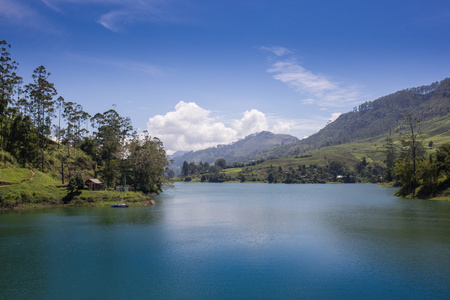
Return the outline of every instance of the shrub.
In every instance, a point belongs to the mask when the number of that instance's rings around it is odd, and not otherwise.
[[[84,188],[84,181],[82,176],[78,171],[76,174],[69,179],[69,183],[67,189],[68,187],[69,192],[72,192],[80,190]]]

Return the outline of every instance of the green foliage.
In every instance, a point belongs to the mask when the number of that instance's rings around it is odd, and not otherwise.
[[[438,148],[435,154],[430,154],[428,159],[419,159],[415,170],[413,163],[401,158],[396,166],[396,173],[401,183],[401,188],[395,193],[400,196],[406,196],[410,195],[424,198],[436,197],[445,192],[450,186],[450,143],[446,143]]]
[[[28,162],[29,163],[34,162],[38,155],[37,149],[35,146],[37,143],[37,139],[38,133],[35,129],[31,120],[30,117],[22,114],[15,114],[9,127],[8,130],[6,149],[8,151],[19,161],[22,166],[26,166]]]
[[[11,46],[3,39],[0,43],[0,47],[1,51],[0,56],[0,149],[3,149],[4,139],[4,120],[7,114],[7,109],[9,104],[12,103],[15,90],[15,88],[23,79],[16,74],[18,63],[12,60],[8,51]]]
[[[97,148],[101,151],[99,152],[97,164],[102,167],[102,177],[106,185],[111,188],[115,187],[116,182],[116,178],[118,175],[118,163],[117,159],[122,155],[121,151],[126,139],[132,131],[131,120],[128,118],[121,117],[115,110],[111,109],[102,114],[98,113],[91,119],[92,125],[98,129],[95,133],[96,143],[102,146]]]
[[[216,160],[214,164],[214,165],[223,169],[226,168],[227,164],[225,159],[224,158],[220,158]]]
[[[46,71],[45,66],[40,66],[34,70],[32,77],[34,82],[25,86],[28,96],[30,100],[29,104],[33,122],[37,132],[37,150],[41,158],[41,171],[43,171],[44,165],[44,150],[48,143],[46,139],[51,135],[51,127],[54,109],[53,104],[56,102],[52,99],[57,93],[53,83],[48,82],[48,77],[52,74]]]
[[[69,179],[69,183],[67,187],[68,191],[72,193],[73,192],[80,190],[84,188],[84,180],[82,176],[78,171],[74,176]]]
[[[145,193],[161,193],[163,184],[165,180],[164,174],[169,163],[166,157],[166,153],[162,143],[158,138],[154,138],[146,137],[142,140],[136,136],[133,141],[129,144],[128,148],[130,154],[128,159],[131,163],[131,167],[135,173],[135,179],[134,184],[137,190],[139,190]]]
[[[385,149],[384,152],[386,157],[384,161],[386,168],[384,174],[384,178],[386,182],[390,182],[394,180],[394,169],[396,157],[396,149],[395,145],[391,136],[389,136],[385,138],[386,144],[384,145]]]

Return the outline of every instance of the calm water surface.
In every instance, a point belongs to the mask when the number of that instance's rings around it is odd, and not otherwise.
[[[157,206],[121,209],[105,208],[69,208],[0,212],[0,299],[149,299],[153,298],[200,299],[262,298],[323,299],[378,299],[387,298],[428,299],[450,299],[450,203],[403,199],[390,196],[393,190],[372,185],[293,185],[243,184],[214,184],[180,183],[157,198]]]

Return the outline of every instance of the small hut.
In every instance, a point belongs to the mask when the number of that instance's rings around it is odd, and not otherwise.
[[[104,185],[100,180],[93,178],[94,179],[89,179],[85,181],[85,183],[86,187],[90,190],[105,190],[105,186]]]

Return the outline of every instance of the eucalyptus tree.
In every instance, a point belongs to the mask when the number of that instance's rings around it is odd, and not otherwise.
[[[58,144],[58,149],[62,140],[61,135],[63,134],[63,130],[61,127],[61,116],[64,109],[66,103],[64,98],[61,96],[57,98],[56,106],[58,109],[58,124],[56,127],[55,134],[57,138]]]
[[[121,155],[122,146],[125,144],[126,140],[131,134],[133,129],[130,118],[121,116],[113,109],[111,109],[103,113],[98,113],[91,118],[92,126],[97,129],[94,133],[96,141],[99,147],[100,153],[98,164],[102,166],[102,177],[108,187],[113,187],[115,184],[115,180],[118,170],[117,160]]]
[[[169,163],[166,156],[166,152],[161,141],[156,137],[152,139],[148,135],[143,139],[142,139],[137,136],[128,144],[129,153],[128,160],[130,160],[135,174],[135,185],[137,189],[145,193],[158,193],[162,192],[162,185],[166,180],[165,173],[167,170]]]
[[[70,157],[70,145],[75,146],[79,145],[83,137],[88,131],[82,127],[82,122],[86,121],[91,117],[88,113],[84,111],[82,105],[72,102],[65,102],[64,105],[63,117],[66,122],[66,129],[62,130],[64,137],[65,142],[68,147],[68,154]]]
[[[419,127],[420,121],[416,118],[414,118],[410,115],[403,115],[406,123],[404,138],[400,140],[402,147],[402,152],[400,157],[397,161],[395,168],[395,175],[399,177],[403,187],[396,193],[400,195],[407,195],[412,193],[413,198],[415,195],[415,190],[418,186],[417,175],[417,167],[419,159],[422,159],[424,155],[424,150],[421,136],[422,134]]]
[[[27,85],[26,88],[30,101],[30,109],[33,116],[33,120],[38,133],[37,149],[41,152],[42,160],[41,170],[43,170],[44,156],[44,148],[46,144],[45,138],[48,138],[51,133],[51,125],[54,114],[54,106],[55,100],[52,98],[58,94],[53,83],[49,82],[48,77],[52,74],[46,71],[45,66],[40,66],[35,69],[32,76],[33,82]]]
[[[396,150],[394,142],[391,136],[387,136],[385,139],[385,143],[384,148],[385,146],[384,154],[385,152],[385,158],[384,162],[386,166],[386,168],[384,173],[384,177],[385,181],[389,182],[394,180],[394,171],[396,156]]]
[[[3,39],[0,43],[1,50],[0,57],[0,149],[3,149],[4,140],[4,136],[3,125],[7,110],[8,104],[12,103],[13,99],[14,91],[17,84],[21,81],[21,77],[16,74],[18,63],[12,60],[8,51],[11,46]]]

